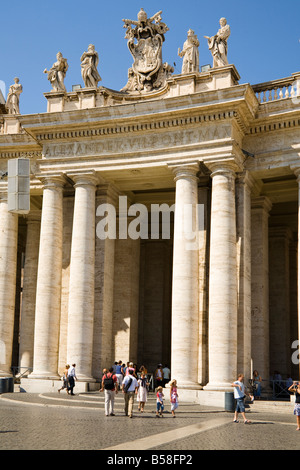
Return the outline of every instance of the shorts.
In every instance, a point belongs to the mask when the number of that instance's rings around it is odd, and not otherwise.
[[[159,410],[163,411],[164,409],[164,405],[158,402],[157,403],[157,412],[161,411]]]
[[[299,416],[300,416],[300,403],[296,403],[294,409],[294,415]]]
[[[238,412],[245,412],[244,398],[239,398],[237,399],[236,400],[236,407],[235,411]]]

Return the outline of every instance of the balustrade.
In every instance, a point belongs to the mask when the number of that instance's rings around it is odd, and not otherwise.
[[[251,85],[257,97],[258,101],[262,104],[273,101],[299,97],[300,95],[300,82],[293,77],[289,77],[284,79],[276,80],[255,85]]]

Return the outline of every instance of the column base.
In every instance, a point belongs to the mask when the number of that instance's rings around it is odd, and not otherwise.
[[[57,374],[53,374],[52,372],[46,371],[44,372],[32,372],[28,377],[31,381],[31,379],[46,380],[60,380],[60,376]]]
[[[230,383],[224,382],[226,383],[209,383],[205,386],[203,388],[204,391],[209,391],[226,392],[233,392],[234,388],[230,385],[232,384]]]
[[[20,391],[30,393],[57,393],[59,388],[62,386],[62,381],[58,378],[54,379],[41,379],[37,378],[33,379],[29,378],[21,378],[20,383]],[[92,378],[93,382],[75,381],[74,394],[83,393],[91,391],[96,391],[100,389],[100,384],[95,381],[96,380]]]

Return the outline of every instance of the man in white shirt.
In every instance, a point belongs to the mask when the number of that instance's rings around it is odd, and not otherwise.
[[[122,391],[124,395],[125,403],[125,415],[130,417],[131,419],[132,417],[133,408],[134,402],[134,395],[137,394],[138,390],[138,384],[137,380],[133,375],[133,370],[129,370],[129,374],[124,378],[122,385]]]
[[[244,378],[244,374],[239,374],[238,376],[238,380],[231,384],[234,388],[234,397],[236,400],[236,406],[234,418],[234,422],[238,424],[238,415],[239,411],[242,414],[244,421],[245,424],[251,423],[251,421],[247,420],[245,416],[245,409],[244,400],[246,395],[250,397],[253,401],[253,397],[250,395],[245,391],[245,387],[243,382]]]
[[[72,367],[69,368],[68,373],[68,382],[69,384],[68,389],[68,393],[70,392],[71,395],[76,395],[73,393],[73,389],[75,385],[75,379],[77,379],[75,371],[76,364],[72,364]]]

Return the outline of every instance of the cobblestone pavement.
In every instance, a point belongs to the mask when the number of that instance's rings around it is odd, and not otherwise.
[[[156,418],[155,413],[155,398],[153,394],[150,395],[143,414],[139,413],[135,402],[133,420],[125,416],[123,396],[119,393],[115,401],[115,416],[106,417],[104,413],[104,394],[97,392],[68,396],[64,391],[59,394],[49,394],[7,393],[0,395],[0,450],[107,450],[113,452],[122,449],[127,451],[148,450],[157,452],[166,451],[176,451],[180,452],[204,450],[300,450],[300,432],[296,432],[296,420],[292,412],[280,413],[256,412],[254,404],[247,413],[247,418],[251,420],[251,424],[245,425],[241,419],[239,423],[232,423],[233,413],[221,409],[209,408],[189,403],[180,403],[175,419],[172,417],[168,400],[164,401],[166,405],[164,418]]]

